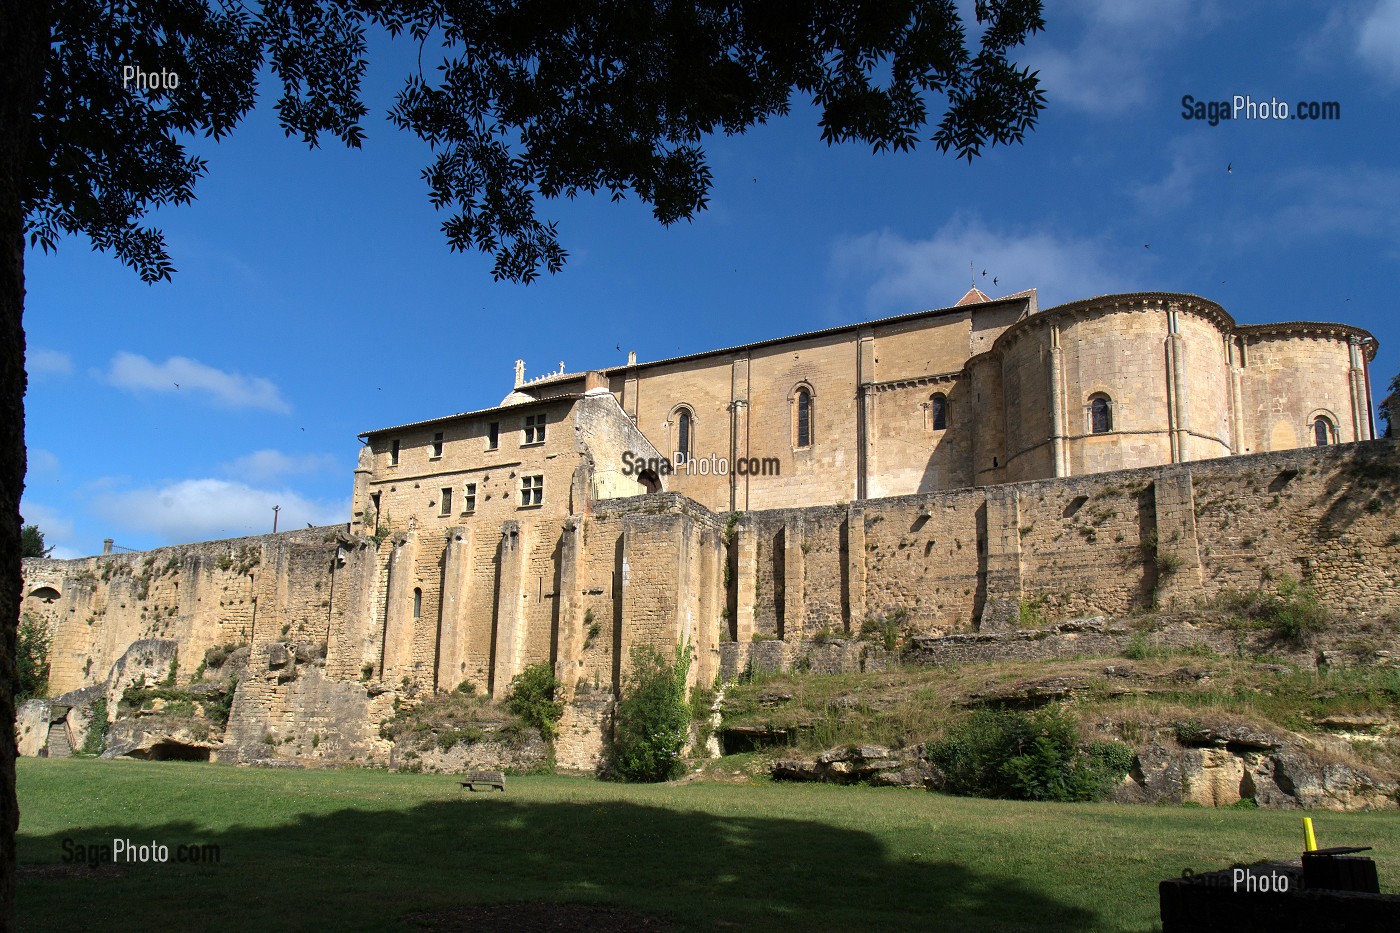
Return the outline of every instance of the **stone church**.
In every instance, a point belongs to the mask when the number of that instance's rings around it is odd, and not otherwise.
[[[557,653],[557,563],[566,524],[592,514],[597,504],[653,492],[675,492],[715,514],[805,508],[1187,462],[1374,438],[1367,367],[1377,343],[1365,330],[1343,324],[1301,322],[1241,326],[1215,302],[1185,294],[1139,293],[1104,296],[1040,310],[1033,290],[994,300],[974,288],[953,306],[652,362],[528,379],[518,360],[514,386],[499,406],[366,432],[355,479],[352,529],[411,533],[411,542],[394,551],[385,586],[385,629],[385,671],[410,667],[413,619],[441,619],[449,631],[436,658],[439,690],[465,677],[502,684],[526,661]]]
[[[519,361],[511,389],[498,406],[365,432],[347,525],[66,561],[26,560],[24,609],[51,625],[53,691],[104,691],[113,705],[134,680],[189,668],[216,646],[247,645],[249,675],[239,680],[221,755],[245,760],[269,756],[268,736],[301,743],[278,755],[387,763],[391,749],[377,728],[399,702],[467,684],[499,697],[526,664],[551,664],[567,702],[556,750],[561,767],[591,770],[605,753],[610,712],[636,646],[692,649],[691,682],[709,683],[755,665],[864,669],[880,651],[856,640],[868,621],[897,618],[904,638],[1004,630],[1022,623],[1027,605],[1049,620],[1118,614],[1290,576],[1307,579],[1331,608],[1370,613],[1400,601],[1396,498],[1375,497],[1368,484],[1393,474],[1394,444],[1373,439],[1368,368],[1377,348],[1370,333],[1341,323],[1241,325],[1209,299],[1170,293],[1113,294],[1040,310],[1034,290],[994,300],[974,289],[948,307],[652,362],[528,378]],[[53,711],[37,715],[31,743],[42,743]]]

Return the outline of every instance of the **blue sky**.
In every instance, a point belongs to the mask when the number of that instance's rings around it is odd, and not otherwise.
[[[1019,60],[1040,71],[1049,102],[1038,127],[1022,145],[993,149],[969,165],[926,145],[914,154],[873,155],[863,146],[826,147],[810,107],[744,136],[706,142],[715,180],[709,209],[690,222],[663,229],[635,199],[611,204],[606,197],[546,204],[572,257],[562,273],[527,286],[491,282],[487,257],[449,253],[418,171],[428,162],[427,144],[393,129],[383,117],[417,50],[373,41],[364,150],[307,149],[282,136],[267,100],[226,142],[196,146],[211,162],[194,203],[157,214],[179,273],[154,287],[79,239],[27,256],[29,477],[21,511],[65,557],[97,553],[106,536],[129,549],[268,531],[277,504],[282,528],[346,521],[360,431],[493,405],[511,390],[514,359],[525,358],[528,374],[619,365],[633,349],[642,361],[954,303],[968,287],[968,262],[993,297],[1037,287],[1042,307],[1113,291],[1162,290],[1194,293],[1219,302],[1241,323],[1299,320],[1341,321],[1370,329],[1382,345],[1371,374],[1377,401],[1400,365],[1400,329],[1393,306],[1400,260],[1400,0],[1306,3],[1050,0],[1045,31],[1030,41]],[[1205,100],[1338,101],[1340,120],[1183,120],[1182,96]]]

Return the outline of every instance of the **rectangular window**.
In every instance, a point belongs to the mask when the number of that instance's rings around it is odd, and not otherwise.
[[[451,514],[452,506],[453,490],[450,486],[440,489],[441,497],[441,507],[440,514],[446,516]]]
[[[521,507],[537,506],[542,504],[543,488],[543,475],[521,477]]]
[[[442,457],[444,444],[444,436],[443,432],[438,432],[434,434],[432,446],[432,459],[438,459]]]
[[[499,442],[499,430],[500,426],[499,422],[491,422],[488,427],[488,436],[487,434],[488,443],[487,450],[498,450]]]
[[[543,443],[546,438],[546,414],[525,416],[524,429],[524,438],[523,445]]]
[[[390,465],[398,465],[400,453],[400,440],[395,439],[390,441]]]
[[[476,498],[477,484],[473,483],[466,483],[464,492],[463,513],[468,514],[474,513],[476,506]]]

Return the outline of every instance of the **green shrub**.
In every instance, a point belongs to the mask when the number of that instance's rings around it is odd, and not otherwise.
[[[682,758],[692,711],[686,701],[686,680],[690,662],[689,646],[677,646],[673,661],[661,650],[651,646],[635,646],[631,654],[631,670],[617,713],[615,763],[618,775],[628,782],[659,782],[677,777],[683,769]]]
[[[860,630],[860,639],[882,644],[887,651],[895,651],[899,648],[903,627],[909,617],[909,610],[903,606],[888,611],[883,617],[871,615],[862,622]]]
[[[221,668],[235,651],[244,646],[246,642],[230,642],[225,644],[213,646],[206,650],[202,663],[204,667],[216,669]]]
[[[1021,599],[1018,604],[1018,623],[1021,628],[1044,628],[1050,624],[1050,618],[1047,609],[1047,600],[1044,596],[1031,600]]]
[[[1104,798],[1131,768],[1133,749],[1121,743],[1093,742],[1081,748],[1077,725],[1059,709],[1051,707],[1034,713],[1011,711],[977,711],[951,730],[942,740],[928,744],[929,759],[944,773],[947,791],[957,795],[1026,800],[1083,801]]]
[[[16,657],[17,679],[15,698],[16,705],[32,698],[46,696],[50,669],[49,655],[52,637],[43,621],[30,614],[22,614],[17,629]]]
[[[1274,639],[1301,647],[1310,643],[1313,637],[1327,628],[1331,620],[1330,613],[1322,606],[1311,588],[1283,575],[1278,581],[1275,592],[1256,591],[1246,592],[1231,590],[1223,592],[1217,599],[1221,607],[1234,614],[1250,626],[1268,630]]]
[[[108,716],[108,705],[104,695],[96,699],[91,708],[91,718],[81,751],[83,755],[99,756],[106,748],[106,741],[109,729]]]
[[[551,665],[539,663],[527,667],[511,681],[507,703],[508,708],[527,724],[538,729],[545,739],[552,740],[558,733],[557,723],[562,716],[564,704],[553,697],[561,685],[555,679]]]

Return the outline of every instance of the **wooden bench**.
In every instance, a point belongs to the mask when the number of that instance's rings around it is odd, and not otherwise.
[[[503,792],[505,791],[505,782],[503,773],[498,771],[476,771],[463,773],[458,783],[462,787],[472,792],[476,791],[478,785],[495,788]]]

